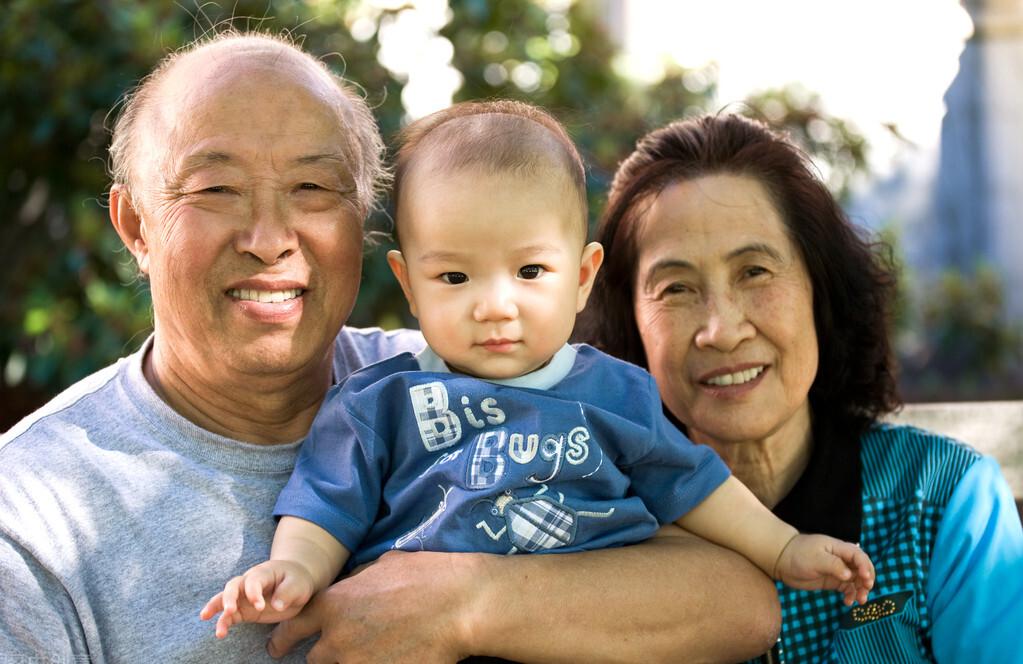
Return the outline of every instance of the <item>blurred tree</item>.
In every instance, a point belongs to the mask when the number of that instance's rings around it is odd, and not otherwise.
[[[903,345],[901,386],[906,398],[915,401],[982,399],[1018,399],[1023,393],[1023,327],[1010,322],[1005,314],[1003,285],[997,273],[988,266],[980,265],[972,274],[948,269],[919,299],[918,320],[909,326],[909,332]]]
[[[799,85],[791,85],[781,89],[764,91],[753,95],[745,102],[750,109],[749,115],[759,118],[773,125],[786,128],[794,141],[813,157],[823,179],[842,203],[846,201],[856,177],[867,173],[867,143],[856,127],[848,121],[828,115],[824,110],[820,97]]]
[[[105,205],[108,113],[120,96],[168,52],[205,33],[227,27],[293,33],[311,53],[324,54],[330,67],[361,85],[388,140],[408,117],[401,99],[408,75],[381,65],[381,38],[399,21],[423,10],[417,3],[391,0],[234,0],[222,7],[208,2],[187,10],[173,0],[139,3],[128,0],[15,0],[7,3],[0,27],[0,138],[5,148],[0,154],[0,280],[6,296],[0,304],[0,431],[67,385],[134,349],[151,327],[148,292],[109,225]],[[596,3],[559,0],[452,0],[431,47],[451,42],[451,64],[462,76],[456,99],[513,97],[548,107],[565,122],[588,162],[591,215],[595,219],[614,168],[643,133],[679,117],[709,110],[716,79],[713,69],[695,71],[669,66],[659,84],[638,85],[616,73],[616,49],[595,12]],[[776,93],[782,114],[770,94],[750,103],[751,112],[787,126],[837,179],[832,182],[842,191],[851,173],[864,167],[862,138],[849,126],[824,114],[813,96]],[[409,322],[405,305],[379,250],[367,255],[364,283],[351,323],[395,325]],[[386,208],[371,219],[371,228],[387,231],[390,220]]]

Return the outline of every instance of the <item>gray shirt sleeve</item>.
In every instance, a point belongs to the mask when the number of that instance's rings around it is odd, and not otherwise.
[[[0,606],[0,661],[15,656],[23,657],[27,661],[66,662],[90,662],[81,624],[75,619],[77,613],[66,591],[56,578],[29,553],[10,540],[5,534],[0,533]]]

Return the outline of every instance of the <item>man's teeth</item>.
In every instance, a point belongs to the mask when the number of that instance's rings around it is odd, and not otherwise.
[[[251,301],[263,303],[277,303],[296,298],[303,293],[303,289],[290,289],[273,291],[249,289],[231,289],[227,291],[229,296],[243,301]]]
[[[743,384],[752,380],[761,374],[764,370],[764,366],[753,368],[729,374],[722,375],[711,378],[706,381],[708,384],[716,386],[726,386]]]

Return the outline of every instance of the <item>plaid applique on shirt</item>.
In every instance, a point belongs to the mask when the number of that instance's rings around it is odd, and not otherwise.
[[[564,546],[572,542],[575,534],[576,518],[575,511],[545,496],[535,496],[530,498],[514,500],[505,507],[505,517],[511,542],[519,551],[532,552]]]

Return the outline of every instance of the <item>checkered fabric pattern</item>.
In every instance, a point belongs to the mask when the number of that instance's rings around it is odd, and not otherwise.
[[[529,498],[514,500],[507,505],[504,513],[511,542],[519,551],[530,552],[561,547],[571,543],[574,539],[576,527],[576,515],[574,510],[546,496],[535,496]]]
[[[438,381],[410,387],[409,393],[422,440],[428,451],[435,451],[449,447],[459,442],[461,438],[461,428],[460,421],[448,408],[448,395],[444,384]]]
[[[976,452],[957,443],[911,428],[878,427],[870,431],[860,443],[863,466],[863,513],[860,544],[876,564],[877,580],[867,607],[903,590],[913,594],[897,613],[847,629],[838,627],[842,616],[853,610],[843,605],[840,593],[829,591],[799,591],[777,584],[784,618],[780,638],[781,661],[791,663],[814,662],[912,663],[933,661],[930,646],[931,621],[928,613],[927,574],[933,545],[944,508],[960,478],[978,457]]]

